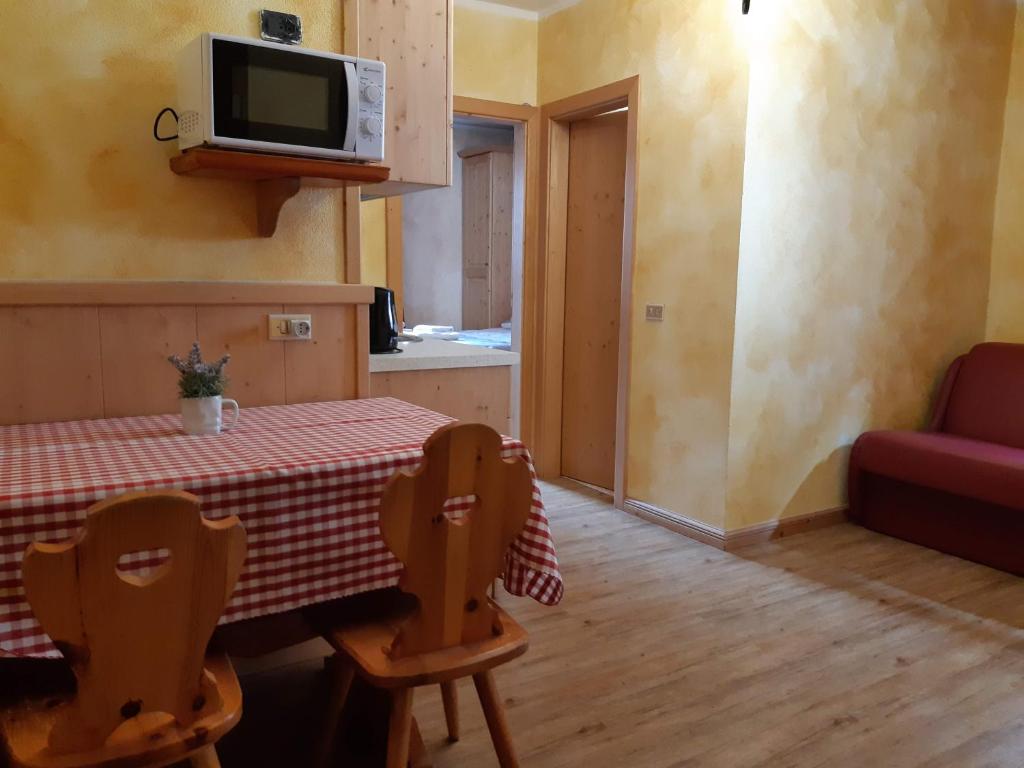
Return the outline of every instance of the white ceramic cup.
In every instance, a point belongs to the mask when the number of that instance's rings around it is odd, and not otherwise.
[[[180,399],[182,422],[185,433],[192,435],[216,435],[229,430],[237,424],[239,417],[239,406],[235,400],[218,396],[201,398],[186,398]],[[230,424],[224,424],[222,412],[225,405],[233,411],[233,417]]]

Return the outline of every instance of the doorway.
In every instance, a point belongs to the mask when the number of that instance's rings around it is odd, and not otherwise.
[[[635,241],[637,125],[639,106],[639,77],[634,77],[542,106],[542,113],[540,262],[536,283],[537,355],[541,367],[536,378],[534,455],[539,473],[544,477],[566,476],[612,492],[616,506],[622,508],[625,496],[633,260]]]
[[[519,364],[509,366],[510,391],[502,406],[508,409],[508,423],[499,430],[529,444],[532,419],[521,379],[531,371],[533,320],[522,315],[527,281],[536,261],[536,197],[538,170],[540,109],[534,107],[455,97],[453,127],[453,183],[450,187],[426,190],[387,200],[383,226],[364,228],[379,231],[387,262],[386,283],[396,291],[399,315],[410,335],[420,338],[435,337],[460,344],[518,353]]]
[[[618,393],[618,363],[621,303],[622,245],[624,218],[627,130],[627,111],[617,110],[609,113],[572,122],[569,131],[568,193],[566,223],[561,460],[561,475],[611,492],[615,482],[616,413]]]

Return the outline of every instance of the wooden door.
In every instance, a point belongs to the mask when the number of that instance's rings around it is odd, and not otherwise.
[[[510,148],[459,153],[463,159],[463,274],[462,329],[494,328],[512,319],[512,273],[513,187],[513,158]]]
[[[623,232],[627,134],[627,113],[617,112],[575,122],[570,127],[569,172],[566,245],[566,265],[561,469],[563,475],[609,490],[614,487],[614,474]]]

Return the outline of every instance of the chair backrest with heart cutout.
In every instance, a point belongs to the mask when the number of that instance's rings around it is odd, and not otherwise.
[[[174,491],[126,494],[91,506],[84,525],[72,540],[61,544],[33,543],[24,558],[23,575],[27,598],[38,620],[73,667],[78,683],[76,698],[58,715],[49,739],[50,748],[59,753],[99,747],[120,724],[145,712],[167,713],[185,727],[220,706],[215,682],[203,667],[206,646],[240,575],[246,553],[245,532],[236,516],[211,522],[202,517],[198,499],[188,493]],[[153,558],[147,573],[133,573],[124,566],[127,561],[145,562],[147,555]]]
[[[502,572],[508,547],[524,528],[531,509],[533,484],[530,468],[522,458],[502,459],[502,437],[490,427],[479,424],[454,424],[439,429],[424,444],[424,462],[413,474],[397,473],[385,487],[380,506],[380,525],[383,538],[393,553],[405,565],[400,587],[419,599],[418,610],[403,625],[391,653],[395,658],[484,640],[502,632],[496,615],[487,598],[487,588]]]

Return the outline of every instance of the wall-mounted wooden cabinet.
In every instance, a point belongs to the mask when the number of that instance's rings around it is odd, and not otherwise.
[[[389,182],[363,187],[363,195],[394,195],[430,187],[449,186],[452,182],[452,126],[453,104],[452,71],[453,0],[345,0],[346,50],[361,56],[384,61],[387,65],[387,124],[385,165],[391,169]]]

